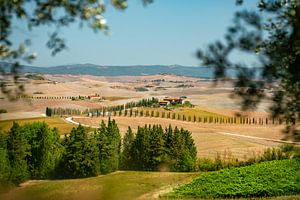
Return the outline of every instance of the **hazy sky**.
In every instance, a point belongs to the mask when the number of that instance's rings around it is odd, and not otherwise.
[[[86,27],[82,28],[77,24],[62,29],[60,33],[66,40],[68,49],[53,57],[50,52],[46,47],[46,41],[54,27],[42,27],[30,32],[18,22],[14,27],[13,41],[17,42],[28,37],[32,39],[32,45],[29,49],[38,53],[38,59],[31,65],[42,66],[49,66],[79,63],[90,63],[102,65],[135,65],[142,64],[146,65],[157,64],[169,65],[174,64],[193,66],[199,65],[199,62],[195,56],[195,52],[199,49],[216,40],[222,38],[233,18],[234,12],[239,9],[250,8],[254,8],[256,1],[252,0],[246,1],[243,7],[239,7],[235,6],[235,0],[157,0],[145,8],[139,0],[129,0],[129,7],[125,11],[121,12],[109,7],[105,16],[110,27],[110,36],[105,35],[101,32],[96,33],[92,30]]]

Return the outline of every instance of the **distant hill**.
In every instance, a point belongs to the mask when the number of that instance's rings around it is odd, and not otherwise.
[[[123,66],[105,66],[90,64],[76,64],[72,65],[66,65],[50,67],[23,66],[22,67],[21,72],[26,73],[56,74],[61,74],[84,75],[107,76],[140,76],[147,75],[168,74],[172,74],[184,76],[188,76],[206,78],[213,78],[213,71],[211,68],[203,67],[189,67],[177,65],[145,65]],[[11,64],[6,62],[0,62],[1,68],[8,72]],[[229,70],[228,76],[234,77],[236,73],[235,70]]]

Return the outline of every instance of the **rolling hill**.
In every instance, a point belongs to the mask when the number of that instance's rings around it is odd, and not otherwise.
[[[61,74],[84,75],[107,76],[139,76],[146,75],[169,74],[173,74],[183,76],[189,76],[205,78],[213,78],[213,69],[206,67],[190,67],[178,65],[145,65],[123,66],[106,66],[90,64],[75,64],[73,65],[65,65],[49,67],[44,67],[28,66],[22,65],[20,72],[25,73],[30,73],[53,74]],[[12,64],[5,62],[0,62],[0,67],[8,73],[11,65]],[[236,72],[234,69],[228,71],[228,76],[235,76]]]

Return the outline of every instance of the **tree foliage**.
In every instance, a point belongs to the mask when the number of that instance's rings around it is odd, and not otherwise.
[[[110,117],[107,126],[106,125],[104,121],[102,121],[102,122],[99,129],[95,132],[95,136],[97,140],[97,145],[99,150],[100,172],[103,173],[107,173],[112,172],[118,169],[119,165],[120,154],[121,140],[119,129],[115,121],[115,120],[110,121]]]
[[[7,135],[2,133],[0,133],[0,187],[4,185],[9,182],[10,174],[10,165],[8,157],[7,142]]]
[[[174,132],[171,126],[163,131],[162,125],[139,127],[136,136],[133,132],[130,127],[124,137],[121,146],[121,138],[119,129],[115,121],[109,119],[107,124],[103,121],[98,129],[92,132],[80,125],[76,128],[73,128],[70,134],[61,139],[57,128],[52,129],[45,123],[37,122],[21,126],[14,122],[8,134],[0,134],[0,186],[12,183],[17,185],[28,179],[78,178],[88,177],[112,172],[119,169],[132,170],[140,170],[155,171],[164,169],[175,171],[193,171],[195,166],[196,156],[196,149],[190,132],[186,130],[175,128]]]
[[[8,156],[10,163],[10,168],[11,166],[10,173],[10,179],[12,182],[17,184],[22,182],[30,177],[29,168],[26,159],[26,157],[30,155],[30,146],[29,146],[24,133],[21,128],[18,124],[14,122],[9,134],[7,141],[7,146]]]
[[[121,168],[124,169],[130,169],[130,167],[133,161],[132,154],[132,147],[135,137],[133,132],[130,126],[129,126],[127,131],[124,136],[122,142],[122,146],[121,163]]]
[[[63,149],[60,143],[60,138],[58,133],[58,129],[54,128],[55,129],[50,129],[48,125],[44,121],[43,123],[37,122],[31,124],[27,124],[22,127],[22,130],[24,133],[28,143],[30,146],[30,153],[26,158],[28,165],[29,170],[32,178],[41,179],[45,179],[53,176],[62,154]]]
[[[67,48],[65,41],[66,40],[59,35],[61,29],[75,23],[79,22],[81,26],[85,25],[96,32],[99,31],[103,31],[107,33],[109,28],[103,15],[105,14],[108,4],[112,5],[116,10],[123,10],[127,8],[128,4],[127,0],[111,0],[109,4],[103,1],[93,0],[69,1],[52,0],[33,0],[20,1],[0,0],[0,7],[1,12],[0,17],[0,59],[13,63],[9,69],[10,74],[7,74],[7,70],[1,67],[0,70],[1,75],[9,78],[11,73],[13,76],[13,83],[17,86],[12,89],[7,87],[7,82],[4,78],[0,83],[2,93],[6,94],[12,101],[25,92],[23,85],[19,80],[19,73],[21,66],[18,62],[23,61],[30,63],[37,57],[36,53],[27,52],[27,48],[31,43],[30,38],[27,39],[19,44],[14,44],[11,36],[15,30],[14,26],[17,21],[20,21],[26,25],[29,31],[31,31],[38,27],[47,26],[53,28],[46,45],[50,49],[53,56]],[[152,2],[154,0],[141,0],[145,5]]]
[[[244,10],[236,13],[232,24],[228,29],[226,34],[224,40],[215,42],[209,45],[207,49],[198,51],[198,56],[204,65],[214,68],[216,80],[226,78],[226,70],[234,69],[238,70],[237,79],[234,80],[234,84],[238,89],[234,91],[236,96],[241,98],[243,110],[255,108],[262,98],[266,97],[265,88],[278,84],[278,89],[275,90],[272,95],[273,104],[270,108],[274,116],[284,117],[290,124],[287,128],[287,132],[291,134],[295,139],[300,139],[299,132],[297,129],[300,117],[300,72],[299,68],[300,64],[300,0],[259,0],[258,5],[259,11],[254,11]],[[255,57],[255,64],[249,64],[233,60],[232,57],[238,55],[241,53]],[[236,1],[239,6],[243,1]]]
[[[99,158],[98,160],[99,152],[96,143],[95,137],[90,137],[87,132],[83,126],[79,125],[77,128],[73,128],[68,138],[66,138],[65,145],[65,151],[62,159],[62,163],[61,167],[64,172],[63,177],[75,178],[79,178],[93,176],[97,175],[99,172]]]
[[[131,140],[130,145],[123,146],[123,157],[129,158],[122,161],[130,164],[126,166],[130,169],[138,170],[155,171],[160,170],[183,171],[193,171],[195,166],[196,158],[197,151],[193,140],[189,131],[175,127],[174,131],[170,124],[170,126],[164,130],[160,125],[146,125],[143,127],[139,127],[135,137],[130,136]],[[123,144],[128,144],[124,142],[129,136],[130,128],[127,135],[125,136]]]

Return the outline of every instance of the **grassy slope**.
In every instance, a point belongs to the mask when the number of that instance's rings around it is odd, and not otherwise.
[[[221,117],[227,118],[227,116],[211,112],[206,111],[198,108],[177,108],[179,109],[175,109],[175,111],[176,113],[181,115],[183,114],[187,116],[192,116],[190,117],[196,116],[198,121],[198,117],[216,117],[223,118]]]
[[[0,121],[0,130],[3,131],[9,131],[14,121],[18,122],[21,126],[22,125],[26,123],[39,122],[45,122],[52,128],[57,127],[59,130],[61,135],[62,134],[68,134],[75,125],[69,124],[65,122],[62,118],[56,117],[45,117],[47,118],[42,117],[41,118],[37,118],[23,119],[10,120]]]
[[[245,167],[228,169],[210,173],[199,177],[192,182],[176,189],[171,193],[167,195],[168,197],[179,198],[214,198],[219,197],[223,198],[250,197],[255,197],[274,196],[300,194],[300,180],[299,173],[300,160],[286,160],[266,162]]]
[[[59,180],[38,182],[37,184],[31,184],[15,189],[1,197],[0,194],[0,199],[60,199],[64,200],[73,199],[111,199],[109,200],[118,199],[135,199],[142,196],[145,198],[151,198],[151,195],[162,188],[173,186],[173,187],[181,183],[190,181],[200,174],[198,173],[170,173],[166,172],[162,173],[158,172],[119,172],[111,174],[97,177],[81,179]]]
[[[228,118],[228,116],[223,115],[216,113],[206,111],[196,107],[194,108],[176,108],[170,111],[166,110],[161,107],[157,108],[151,108],[141,107],[143,108],[138,108],[138,110],[143,110],[145,115],[147,110],[148,110],[150,115],[152,110],[154,111],[154,115],[156,115],[156,112],[159,111],[160,113],[164,111],[166,115],[169,111],[172,115],[172,113],[176,113],[176,120],[178,114],[182,116],[183,115],[192,117],[192,121],[193,119],[193,117],[196,116],[198,122],[198,118],[201,117],[203,121],[203,117],[215,117],[224,118]],[[161,117],[161,114],[160,115]]]

